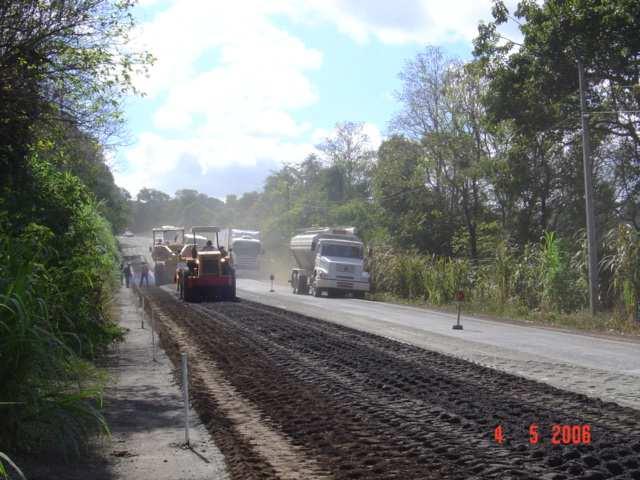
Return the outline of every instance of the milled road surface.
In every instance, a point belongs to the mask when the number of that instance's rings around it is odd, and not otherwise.
[[[463,315],[464,331],[451,330],[456,315],[437,311],[371,301],[294,295],[288,287],[275,286],[275,292],[269,292],[269,282],[246,279],[238,279],[238,297],[308,315],[472,361],[490,367],[565,389],[640,409],[640,342],[627,340],[489,320]]]
[[[167,289],[151,288],[146,293],[163,327],[163,344],[174,360],[179,350],[188,350],[191,360],[193,401],[226,457],[232,478],[428,479],[432,478],[477,479],[640,479],[640,413],[636,410],[561,390],[449,356],[283,310],[246,301],[191,305],[182,303]],[[575,426],[575,432],[590,431],[590,437],[568,437],[569,445],[552,445],[553,424]],[[530,444],[530,424],[537,424],[538,443]],[[501,426],[506,438],[499,444],[494,437],[495,426]]]

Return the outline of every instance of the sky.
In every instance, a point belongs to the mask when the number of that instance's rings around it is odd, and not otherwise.
[[[405,63],[429,45],[441,46],[448,54],[467,60],[470,56],[479,20],[489,21],[492,0],[141,0],[134,12],[139,24],[133,33],[132,48],[149,50],[157,60],[147,76],[136,77],[135,84],[146,95],[128,98],[124,106],[128,121],[128,142],[114,153],[112,167],[117,184],[127,189],[134,197],[141,188],[156,188],[172,195],[179,189],[194,189],[218,198],[261,189],[266,176],[284,164],[301,162],[323,139],[330,135],[338,121],[363,122],[373,149],[388,135],[388,123],[400,107],[393,94],[402,87],[398,75]]]

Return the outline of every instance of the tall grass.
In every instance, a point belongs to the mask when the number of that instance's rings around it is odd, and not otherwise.
[[[603,266],[612,274],[612,280],[610,288],[610,293],[615,300],[615,305],[618,311],[631,322],[640,317],[638,310],[640,306],[640,233],[631,226],[623,223],[605,235],[605,243],[610,251],[603,259]]]
[[[1,272],[3,277],[0,290],[0,403],[0,425],[3,447],[12,450],[22,449],[37,450],[52,444],[67,453],[79,453],[87,437],[95,431],[107,432],[106,425],[98,410],[101,394],[102,379],[95,368],[76,353],[79,334],[65,329],[64,323],[53,318],[47,304],[55,298],[50,287],[52,279],[43,265],[30,261],[23,249],[24,244],[10,244],[5,241],[0,244],[0,256],[5,262]]]
[[[621,226],[605,236],[605,245],[609,252],[602,264],[602,274],[608,269],[613,280],[608,294],[611,298],[603,298],[603,303],[614,303],[618,308],[610,315],[587,321],[582,313],[587,308],[588,288],[584,243],[579,235],[569,244],[552,232],[546,232],[540,242],[517,249],[504,240],[496,240],[494,253],[474,263],[465,258],[441,257],[422,255],[414,251],[400,251],[389,248],[378,248],[371,267],[376,293],[403,299],[423,301],[436,306],[452,303],[456,290],[464,289],[466,298],[473,308],[480,311],[528,318],[555,324],[562,323],[572,326],[587,324],[589,328],[638,329],[631,320],[636,317],[640,296],[640,235],[629,226]]]

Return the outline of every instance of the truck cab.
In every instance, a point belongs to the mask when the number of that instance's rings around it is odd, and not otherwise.
[[[351,294],[357,298],[363,298],[370,287],[369,273],[364,270],[364,246],[361,240],[357,237],[352,229],[322,229],[317,231],[307,231],[293,238],[291,242],[291,251],[297,264],[292,270],[290,281],[295,294],[310,293],[318,297],[326,292],[328,296],[340,296],[346,294]]]

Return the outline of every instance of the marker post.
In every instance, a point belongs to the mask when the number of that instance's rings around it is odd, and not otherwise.
[[[457,319],[456,323],[452,327],[453,330],[463,330],[463,326],[460,322],[461,314],[461,305],[464,300],[464,292],[460,290],[456,292],[455,297],[455,301],[457,305]]]
[[[183,394],[184,410],[184,421],[185,439],[185,443],[188,447],[190,443],[189,434],[189,395],[188,376],[187,353],[181,353],[182,373]]]

